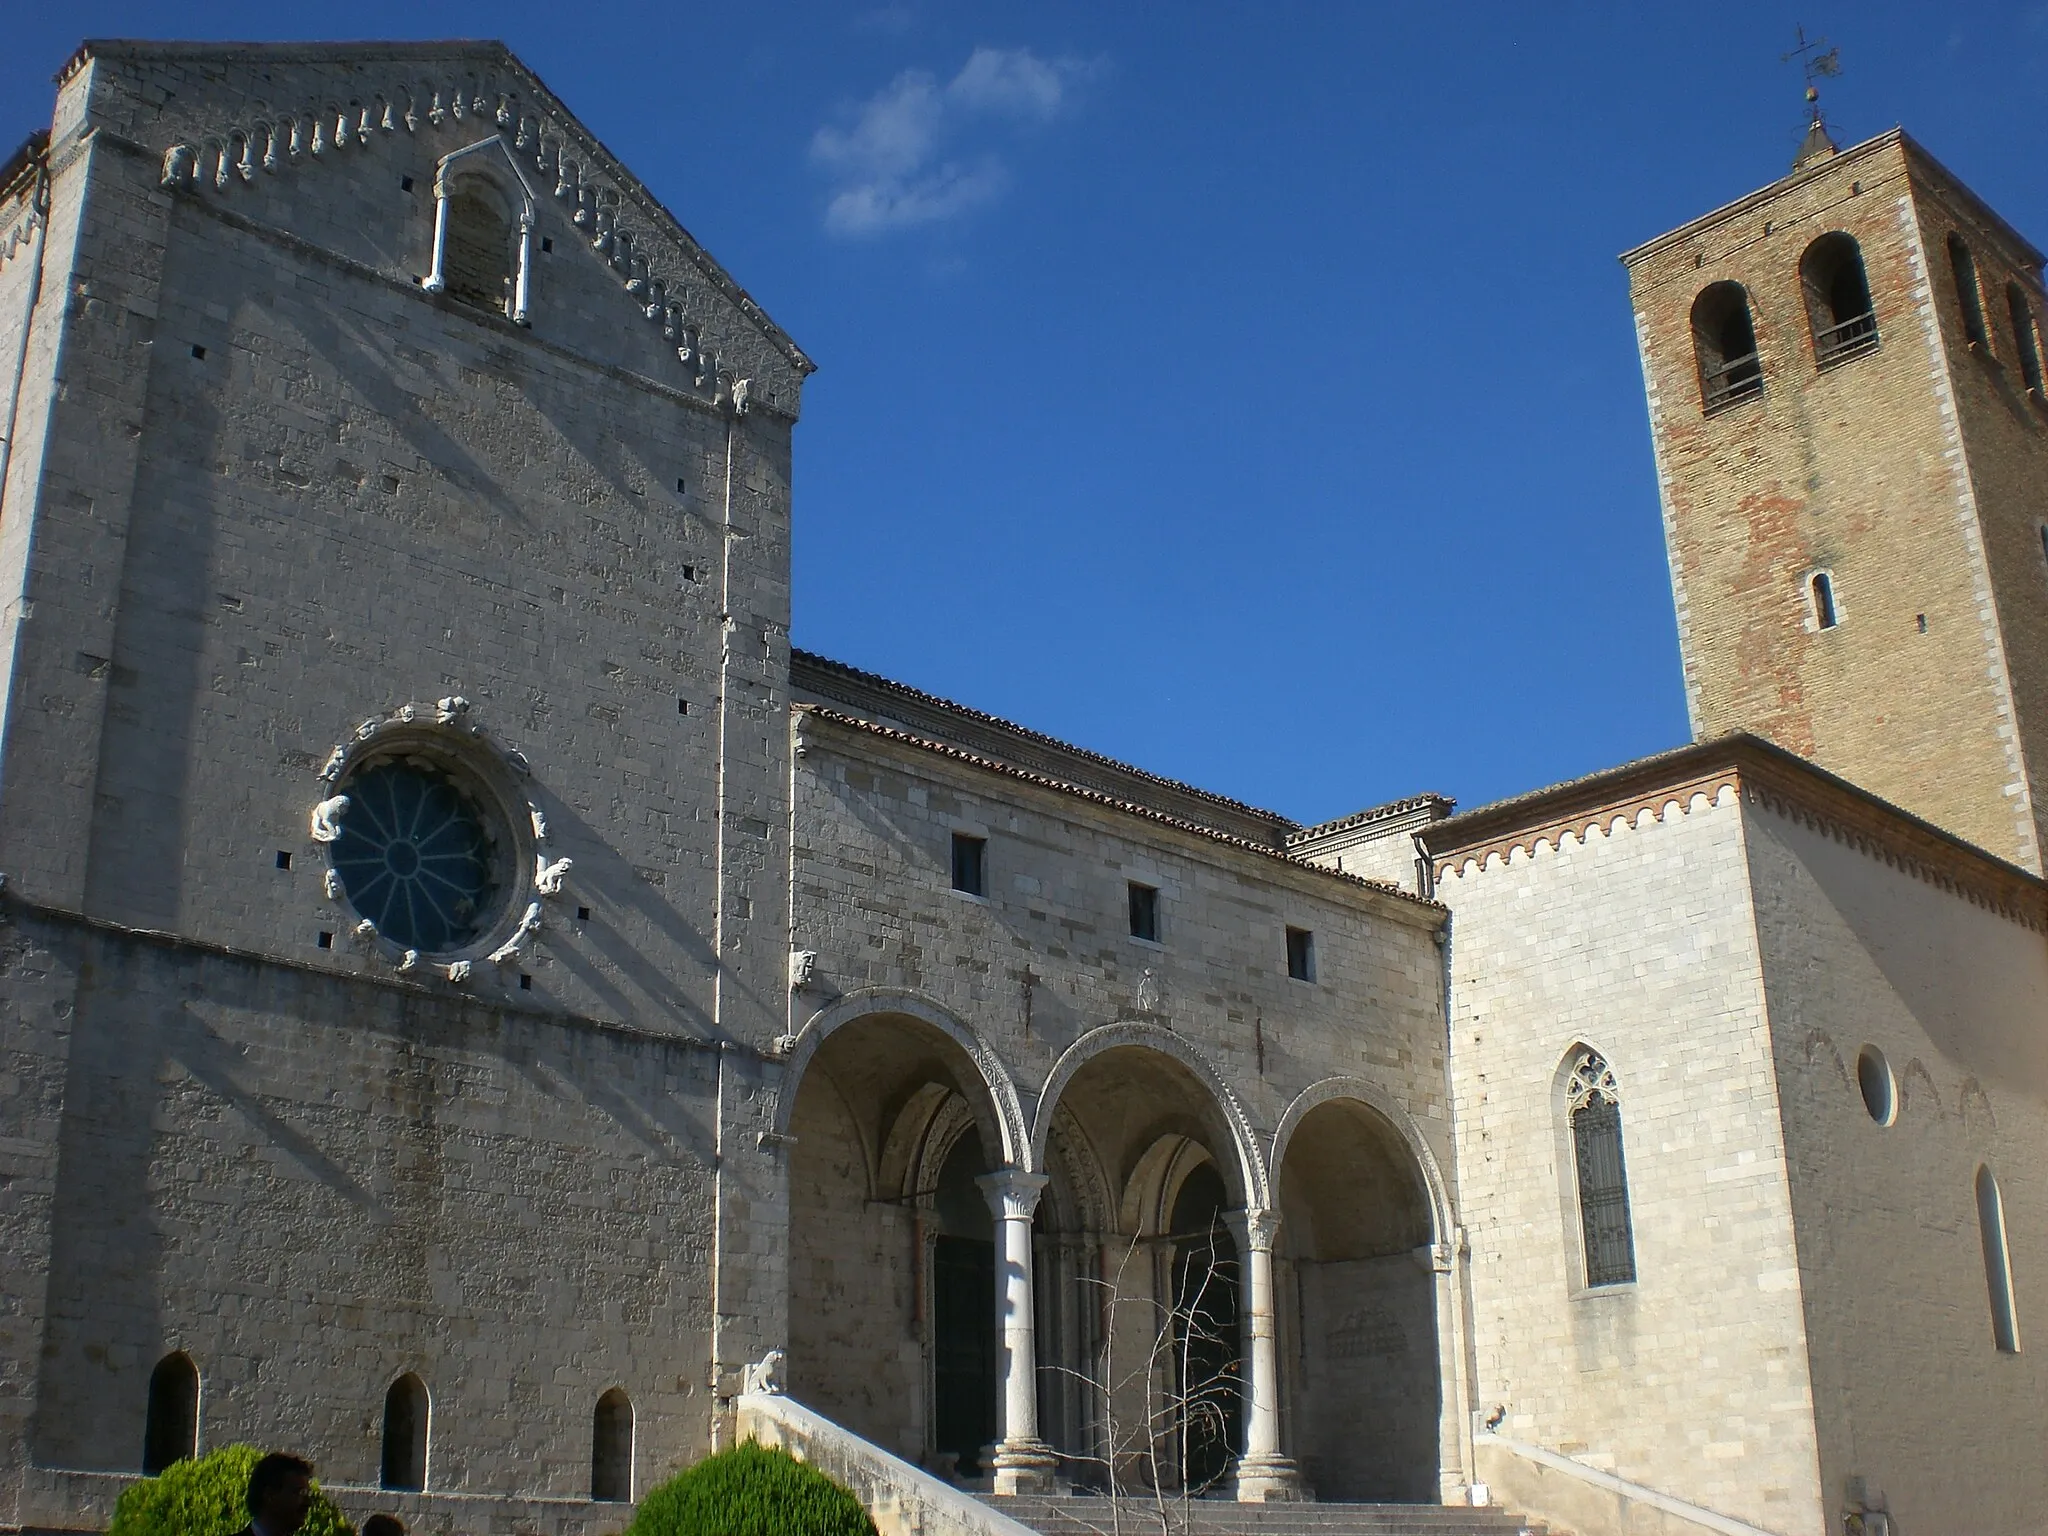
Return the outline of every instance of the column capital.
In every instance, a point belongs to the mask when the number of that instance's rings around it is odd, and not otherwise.
[[[1274,1247],[1282,1220],[1281,1213],[1271,1209],[1247,1208],[1223,1213],[1223,1217],[1242,1246],[1250,1249],[1270,1253]]]
[[[1005,1166],[975,1179],[997,1220],[1030,1220],[1048,1180],[1048,1175]]]

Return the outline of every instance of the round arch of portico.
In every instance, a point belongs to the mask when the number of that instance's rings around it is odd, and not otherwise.
[[[780,1137],[789,1135],[799,1085],[814,1055],[827,1038],[840,1028],[863,1019],[890,1016],[911,1018],[926,1024],[950,1038],[968,1058],[987,1091],[1002,1142],[1001,1155],[1003,1165],[1036,1171],[1040,1161],[1032,1149],[1040,1144],[1030,1136],[1013,1079],[990,1044],[972,1028],[932,1000],[903,990],[874,988],[847,993],[814,1014],[803,1024],[785,1061],[783,1085],[776,1104],[774,1130]]]
[[[1212,1063],[1188,1039],[1163,1026],[1141,1021],[1122,1021],[1096,1027],[1080,1036],[1057,1059],[1039,1096],[1030,1135],[1031,1168],[1041,1167],[1054,1116],[1063,1094],[1074,1077],[1090,1060],[1112,1049],[1134,1045],[1160,1053],[1184,1066],[1203,1085],[1224,1118],[1237,1154],[1248,1207],[1263,1210],[1272,1208],[1272,1190],[1258,1138],[1241,1104]]]
[[[1357,1077],[1339,1076],[1319,1080],[1303,1090],[1288,1104],[1274,1133],[1270,1165],[1276,1173],[1283,1167],[1285,1154],[1296,1130],[1311,1111],[1326,1103],[1343,1100],[1356,1101],[1375,1112],[1394,1130],[1420,1170],[1430,1208],[1433,1241],[1438,1244],[1449,1243],[1454,1224],[1448,1191],[1439,1164],[1411,1118],[1384,1089]]]

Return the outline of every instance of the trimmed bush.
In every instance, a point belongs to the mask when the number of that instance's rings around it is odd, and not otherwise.
[[[234,1445],[212,1452],[196,1461],[178,1461],[161,1474],[130,1487],[120,1498],[107,1536],[233,1536],[250,1522],[245,1501],[250,1474],[265,1452],[249,1445]],[[334,1504],[319,1492],[316,1480],[314,1496],[301,1536],[354,1536],[353,1528]]]
[[[854,1496],[831,1478],[782,1451],[747,1442],[711,1456],[662,1483],[645,1497],[624,1536],[876,1536],[875,1526]]]

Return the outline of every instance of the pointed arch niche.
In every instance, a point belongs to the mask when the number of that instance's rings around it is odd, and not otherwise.
[[[504,141],[495,135],[445,156],[437,165],[434,180],[435,220],[430,271],[421,286],[481,309],[503,314],[519,325],[528,324],[537,200],[529,183]]]

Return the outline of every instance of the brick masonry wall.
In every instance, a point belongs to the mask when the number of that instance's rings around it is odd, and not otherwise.
[[[2048,951],[2040,934],[1923,881],[1776,809],[1747,805],[1749,862],[1799,1239],[1799,1262],[1826,1495],[1832,1510],[1846,1510],[1851,1477],[1884,1496],[1899,1529],[2017,1535],[2038,1529],[2048,1479],[2034,1450],[2048,1435],[2048,1389],[2035,1340],[2048,1321],[2048,1193],[2041,1172],[2048,1150],[2048,1052],[2037,1020],[2048,989]],[[2001,1185],[2022,1352],[2002,1355],[1995,1347],[1974,1191],[1976,1168],[1988,1163]],[[1896,1121],[1874,1123],[1858,1088],[1858,1054],[1868,1045],[1882,1052],[1897,1086]]]
[[[1748,728],[2011,860],[2038,868],[2037,840],[2000,640],[1999,615],[1971,484],[1971,418],[1959,436],[1942,315],[1954,307],[1923,238],[1913,150],[1887,135],[1632,255],[1630,268],[1695,736]],[[1861,244],[1882,344],[1875,352],[1817,369],[1798,265],[1810,242],[1830,230],[1848,232]],[[1703,416],[1690,314],[1697,293],[1723,279],[1742,283],[1749,296],[1764,371],[1761,395]],[[1804,578],[1817,567],[1833,572],[1842,623],[1826,631],[1815,626]]]
[[[1738,806],[1732,789],[1595,833],[1442,875],[1437,893],[1453,910],[1452,1043],[1461,1202],[1471,1248],[1476,1413],[1506,1409],[1500,1432],[1787,1536],[1818,1536],[1824,1529],[1793,1227]],[[1633,1285],[1584,1289],[1574,1165],[1565,1118],[1563,1078],[1582,1043],[1604,1054],[1619,1082],[1637,1278]]]

